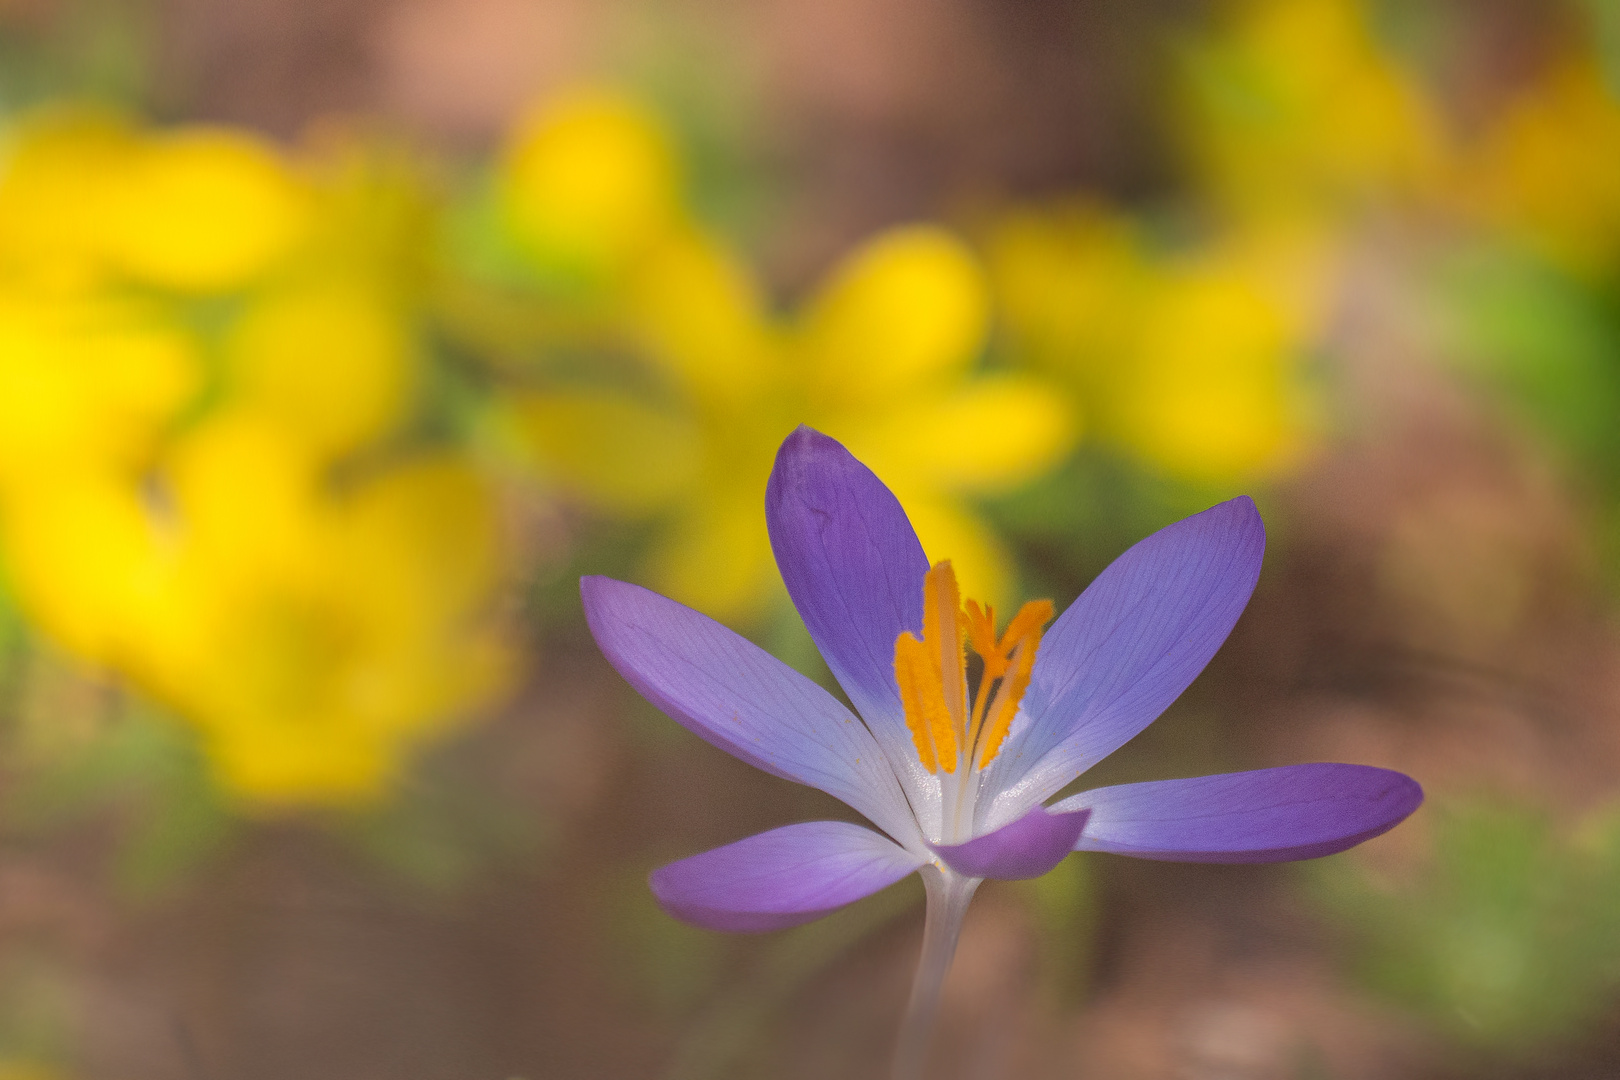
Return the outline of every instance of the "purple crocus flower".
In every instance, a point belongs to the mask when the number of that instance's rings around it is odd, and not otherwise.
[[[1053,622],[1050,602],[1027,603],[998,637],[993,610],[960,598],[949,561],[931,567],[896,497],[839,443],[802,426],[779,449],[766,494],[767,522],[778,566],[797,609],[856,713],[818,685],[713,620],[644,588],[600,576],[581,580],[586,619],[604,655],[643,696],[703,739],[770,773],[821,789],[850,805],[877,828],[829,820],[788,825],[661,867],[650,878],[662,908],[683,921],[723,931],[761,931],[803,924],[920,871],[928,900],[923,951],[895,1070],[905,1077],[919,1069],[931,1019],[968,902],[981,880],[1036,878],[1073,851],[1100,851],[1151,859],[1234,863],[1286,861],[1333,854],[1387,831],[1421,804],[1420,785],[1401,773],[1367,766],[1319,763],[1092,789],[1048,805],[1049,799],[1148,725],[1176,699],[1215,654],[1250,599],[1262,562],[1265,529],[1251,500],[1240,496],[1168,527],[1138,543],[1112,564]]]

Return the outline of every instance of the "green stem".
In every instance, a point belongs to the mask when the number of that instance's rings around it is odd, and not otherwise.
[[[966,912],[974,892],[982,879],[964,877],[940,866],[927,866],[920,871],[926,891],[926,915],[922,948],[909,1002],[901,1026],[893,1067],[893,1080],[920,1080],[923,1074],[929,1044],[937,1016],[941,990],[955,952]]]

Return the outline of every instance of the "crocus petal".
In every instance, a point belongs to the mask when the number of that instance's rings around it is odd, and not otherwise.
[[[700,737],[764,771],[820,789],[840,799],[904,842],[921,841],[897,780],[866,727],[824,689],[712,619],[648,589],[603,577],[584,577],[580,585],[588,624],[603,654],[644,697]]]
[[[899,502],[874,474],[834,440],[802,425],[780,447],[766,493],[767,523],[776,560],[790,596],[829,667],[900,772],[920,787],[919,764],[900,701],[893,668],[896,638],[903,632],[921,633],[924,577],[930,564]]]
[[[778,828],[659,868],[650,875],[650,886],[661,907],[675,918],[707,928],[728,931],[766,931],[805,923],[893,884],[918,868],[927,860],[898,846],[869,829],[845,822],[817,821]]]
[[[1230,863],[1258,863],[1314,858],[1342,851],[1392,828],[1422,804],[1423,792],[1417,782],[1400,772],[1362,765],[1316,763],[1202,777],[1130,784],[1087,791],[1057,803],[1053,809],[1093,811],[1076,850],[1095,850],[1158,860]]]
[[[992,766],[988,789],[1002,793],[983,813],[981,825],[1008,821],[1056,792],[1138,733],[1166,709],[1204,668],[1226,638],[1248,602],[1259,575],[1265,540],[1263,524],[1251,500],[1244,495],[1211,508],[1146,537],[1113,562],[1054,623],[1045,635],[1023,706],[1026,715]]]
[[[929,845],[954,871],[972,877],[1020,880],[1042,876],[1075,849],[1090,814],[1089,809],[1053,812],[1038,806],[1022,817],[997,830],[958,845]]]

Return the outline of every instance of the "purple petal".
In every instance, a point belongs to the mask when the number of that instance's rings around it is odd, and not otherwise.
[[[664,910],[678,919],[711,929],[748,932],[780,929],[810,921],[892,884],[919,868],[927,860],[903,849],[869,829],[845,822],[817,821],[778,828],[656,869],[649,878],[652,891]]]
[[[1092,816],[1076,849],[1103,851],[1157,860],[1233,863],[1275,862],[1319,857],[1345,850],[1390,829],[1419,807],[1424,795],[1418,783],[1401,772],[1362,765],[1315,763],[1220,775],[1122,785],[1085,792],[1055,804],[1063,810],[1092,809]]]
[[[820,789],[844,801],[900,840],[921,840],[898,781],[868,729],[827,691],[712,619],[642,587],[603,577],[583,577],[580,584],[588,624],[605,657],[645,698],[700,737],[764,771]]]
[[[1055,622],[1044,637],[1023,706],[1027,720],[1015,729],[992,767],[988,790],[1006,793],[987,811],[986,820],[1007,820],[1048,797],[1145,728],[1175,700],[1214,656],[1247,604],[1260,572],[1265,540],[1264,526],[1251,500],[1244,495],[1182,520],[1140,541],[1111,564]]]
[[[896,764],[909,772],[917,760],[899,697],[893,669],[896,638],[904,631],[921,632],[923,609],[923,581],[930,564],[899,502],[875,475],[834,440],[802,425],[785,440],[778,452],[766,494],[766,516],[775,557],[789,594],[830,669]]]
[[[1051,812],[1039,805],[1022,817],[995,831],[955,846],[929,845],[954,871],[972,877],[1020,880],[1042,876],[1075,849],[1090,814],[1090,810]]]

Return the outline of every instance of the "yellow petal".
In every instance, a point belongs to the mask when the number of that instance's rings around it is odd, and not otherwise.
[[[865,244],[837,267],[802,315],[799,361],[811,372],[818,393],[830,402],[875,400],[964,369],[984,349],[989,323],[988,283],[972,251],[950,232],[931,225],[892,229]]]
[[[1620,101],[1597,63],[1580,57],[1561,64],[1506,108],[1458,171],[1457,186],[1482,215],[1513,229],[1542,251],[1582,272],[1600,271],[1610,265],[1620,233]]]
[[[745,262],[715,238],[690,229],[671,234],[650,253],[631,282],[628,304],[629,328],[649,360],[671,379],[676,388],[700,404],[734,408],[770,390],[783,376],[777,333],[768,320],[762,289]]]
[[[493,494],[485,480],[466,460],[444,452],[421,455],[388,470],[355,492],[343,506],[343,541],[360,573],[356,583],[372,590],[367,602],[389,613],[385,621],[398,627],[456,625],[486,600],[496,581],[501,559]]]
[[[1244,6],[1229,33],[1193,51],[1191,94],[1185,104],[1182,127],[1214,186],[1233,208],[1258,216],[1330,213],[1374,199],[1436,190],[1449,152],[1442,125],[1415,80],[1378,44],[1363,7],[1357,0],[1259,0]]]
[[[124,176],[138,145],[135,133],[117,115],[98,111],[59,108],[39,111],[21,120],[8,135],[0,166],[0,260],[34,269],[65,270],[76,264],[80,275],[101,259],[103,229],[116,179]]]
[[[1315,412],[1303,368],[1321,314],[1308,293],[1290,293],[1271,287],[1268,276],[1218,252],[1210,258],[1189,262],[1169,272],[1155,293],[1156,318],[1145,327],[1129,369],[1123,372],[1114,425],[1119,437],[1144,457],[1177,474],[1204,479],[1223,479],[1279,470],[1292,464],[1306,447]]]
[[[977,378],[949,394],[898,403],[892,410],[859,424],[854,420],[828,426],[833,434],[845,433],[850,450],[882,476],[911,479],[944,489],[964,491],[1005,491],[1036,477],[1059,462],[1075,443],[1079,425],[1067,398],[1050,385],[1029,375],[997,374]]]
[[[307,192],[270,145],[232,129],[188,128],[148,138],[117,180],[103,226],[102,241],[113,264],[124,272],[152,284],[181,290],[216,291],[237,287],[267,270],[305,235],[310,209]]]
[[[74,299],[68,300],[21,293],[0,298],[0,480],[23,485],[51,483],[51,470],[76,464],[128,473],[146,463],[161,432],[200,387],[199,345],[180,326],[164,322],[143,305]]]
[[[317,492],[323,478],[323,466],[306,445],[279,426],[247,411],[223,410],[187,431],[170,449],[165,475],[184,532],[188,563],[211,578],[244,579],[301,570],[306,577],[317,574],[329,524],[318,510]]]
[[[18,598],[35,623],[69,651],[95,664],[114,665],[127,660],[142,637],[162,632],[161,618],[173,586],[174,556],[134,488],[102,477],[57,475],[53,486],[36,488],[7,507],[6,550],[8,573]]]
[[[338,281],[301,283],[293,288],[265,292],[253,299],[231,330],[224,347],[232,394],[240,405],[258,409],[288,425],[321,452],[335,456],[357,448],[384,435],[402,419],[415,375],[413,348],[402,313],[361,282]]]
[[[1148,315],[1143,309],[1144,280],[1149,276],[1134,222],[1092,203],[1082,202],[1013,211],[998,223],[989,241],[988,256],[998,304],[1013,352],[1021,362],[1030,363],[1073,382],[1088,396],[1096,393],[1110,357],[1118,354]]]
[[[646,573],[656,589],[723,622],[747,621],[759,615],[769,599],[781,589],[760,504],[761,485],[709,492],[705,498],[682,508],[649,556]]]
[[[427,734],[442,729],[486,702],[506,683],[511,653],[483,622],[496,580],[493,508],[480,480],[455,456],[432,455],[394,468],[340,499],[305,501],[305,543],[279,560],[244,558],[235,553],[198,554],[188,565],[206,630],[188,655],[177,656],[171,696],[178,709],[202,729],[223,783],[249,800],[270,804],[354,802],[384,794],[406,753]]]
[[[580,89],[538,104],[516,124],[498,167],[499,194],[515,228],[541,258],[592,278],[615,274],[679,218],[680,170],[671,140],[655,115],[633,99],[607,91]]]
[[[378,801],[394,787],[409,743],[395,736],[365,730],[319,714],[263,716],[245,710],[241,712],[211,714],[203,727],[205,749],[222,788],[253,805],[268,809],[306,805],[361,806]]]
[[[510,402],[504,418],[535,458],[537,467],[567,492],[607,512],[627,516],[644,516],[686,495],[697,480],[700,449],[697,434],[686,419],[610,389],[557,389],[527,393]]]

